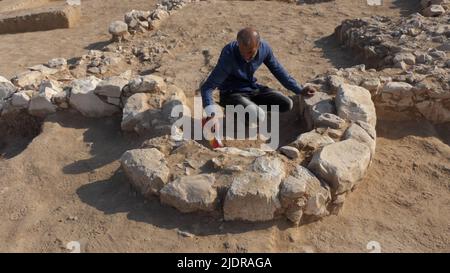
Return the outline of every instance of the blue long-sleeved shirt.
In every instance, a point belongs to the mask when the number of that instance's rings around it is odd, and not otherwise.
[[[212,92],[217,88],[222,92],[239,91],[251,91],[259,88],[260,86],[254,76],[255,71],[264,63],[281,84],[287,89],[292,91],[297,94],[301,93],[303,87],[296,82],[281,65],[275,57],[269,44],[262,39],[257,54],[251,61],[246,62],[240,53],[237,41],[230,42],[222,50],[217,64],[207,79],[201,87],[201,91],[203,108],[213,104]]]

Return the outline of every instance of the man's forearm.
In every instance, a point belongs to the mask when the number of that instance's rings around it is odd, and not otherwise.
[[[213,104],[212,91],[214,90],[210,88],[206,88],[201,90],[202,102],[202,104],[204,108],[212,104]]]
[[[202,88],[201,91],[202,101],[202,105],[208,117],[212,115],[213,111],[211,111],[211,106],[215,105],[214,104],[214,101],[212,96],[213,88]]]
[[[290,90],[292,91],[296,94],[299,95],[303,94],[303,87],[304,89],[303,85],[302,85],[298,83],[294,84],[297,85],[292,89]]]

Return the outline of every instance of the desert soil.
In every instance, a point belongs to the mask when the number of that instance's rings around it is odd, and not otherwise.
[[[450,124],[435,126],[425,121],[399,122],[379,121],[376,156],[365,178],[348,198],[341,213],[301,227],[293,227],[285,219],[263,223],[222,222],[212,216],[196,214],[183,214],[154,200],[144,200],[130,188],[117,160],[124,151],[139,146],[143,139],[120,132],[120,117],[89,119],[68,112],[47,117],[40,134],[31,141],[29,137],[1,140],[0,147],[0,251],[67,252],[66,244],[71,241],[81,241],[82,251],[93,252],[307,252],[370,252],[366,247],[370,241],[379,241],[382,252],[450,252]],[[237,30],[246,25],[254,25],[272,46],[278,59],[297,80],[303,82],[333,67],[346,67],[358,63],[349,52],[342,50],[330,36],[337,25],[344,19],[371,15],[404,16],[416,10],[409,0],[387,0],[382,7],[366,7],[365,1],[340,0],[333,2],[302,6],[279,2],[211,1],[190,5],[170,17],[162,26],[160,31],[180,41],[180,45],[164,58],[156,73],[169,77],[191,97],[195,95],[199,85],[213,65],[206,63],[202,51],[207,48],[215,59],[224,44],[233,39]],[[75,57],[85,53],[87,48],[104,45],[109,37],[106,30],[109,22],[114,19],[120,19],[125,11],[133,9],[149,9],[153,7],[152,1],[92,1],[83,1],[84,16],[79,28],[0,36],[0,75],[11,76],[27,66],[44,62],[53,57]],[[262,68],[256,75],[261,82],[282,89],[267,69]],[[150,39],[151,33],[136,37],[141,40]],[[135,70],[144,71],[146,65],[139,64]],[[189,232],[192,236],[184,237],[179,231]]]

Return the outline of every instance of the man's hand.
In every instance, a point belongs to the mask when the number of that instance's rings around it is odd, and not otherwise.
[[[302,93],[305,97],[310,97],[315,96],[313,95],[317,92],[316,88],[308,85],[303,88]]]
[[[217,117],[213,116],[208,116],[210,117],[206,117],[203,122],[203,126],[202,127],[208,122],[209,122],[209,121],[213,123],[213,126],[211,127],[213,132],[219,131],[220,129],[220,124]],[[213,121],[210,121],[211,120]]]
[[[219,137],[220,131],[220,123],[217,117],[211,116],[213,117],[208,117],[204,119],[203,120],[203,130],[205,134],[207,134],[205,136],[209,141],[210,144],[213,149],[217,148],[224,147],[220,135]],[[204,126],[207,125],[206,132],[204,130],[205,130]],[[212,133],[213,135],[210,134]]]

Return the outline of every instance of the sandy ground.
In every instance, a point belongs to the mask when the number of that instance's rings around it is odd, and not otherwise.
[[[69,29],[61,29],[46,31],[12,34],[0,35],[0,75],[9,78],[22,71],[27,67],[41,63],[45,63],[50,59],[57,57],[70,58],[78,57],[86,53],[88,49],[95,49],[108,42],[111,37],[108,32],[109,23],[115,20],[123,20],[124,13],[133,9],[140,10],[150,10],[155,6],[156,0],[82,0],[82,16],[79,23],[76,27]]]
[[[117,160],[124,151],[139,146],[143,139],[120,132],[120,117],[101,119],[74,118],[74,114],[66,113],[48,117],[44,124],[42,133],[26,147],[26,140],[0,144],[0,151],[3,157],[0,161],[0,251],[62,252],[69,241],[81,241],[82,251],[131,252],[149,251],[170,252],[335,252],[368,252],[367,243],[376,240],[384,252],[450,252],[450,124],[434,126],[424,121],[399,123],[378,121],[377,153],[365,179],[348,198],[341,213],[301,227],[293,227],[285,220],[260,223],[222,222],[207,215],[183,214],[154,200],[145,200],[130,189]],[[184,89],[189,96],[193,96],[212,65],[205,62],[202,50],[207,48],[215,59],[224,44],[234,38],[236,30],[249,23],[260,29],[264,39],[270,42],[278,58],[298,81],[304,81],[332,67],[344,67],[356,63],[348,52],[342,51],[329,36],[341,20],[375,14],[393,16],[405,15],[413,9],[406,0],[385,1],[384,7],[369,8],[361,1],[341,0],[335,2],[304,6],[298,6],[275,2],[205,2],[187,7],[169,18],[160,31],[181,41],[181,45],[164,58],[158,73],[175,78],[175,83]],[[22,51],[16,65],[34,64],[39,58],[50,59],[58,52],[40,48],[39,57],[28,51]],[[103,17],[90,18],[94,24],[106,26],[114,12],[102,6]],[[257,76],[262,82],[276,87],[280,87],[266,69],[261,69]],[[42,40],[73,30],[57,30],[36,34],[20,34],[16,36],[36,35]],[[75,54],[84,50],[72,45],[66,49],[61,45],[61,54]],[[81,47],[107,36],[99,26],[97,37],[92,33],[91,41],[85,41]],[[178,230],[191,232],[194,237],[182,237]],[[151,39],[151,35],[142,35],[139,40]],[[2,70],[5,52],[1,49]],[[82,37],[66,35],[76,41]],[[136,70],[145,70],[145,65],[140,65]],[[84,1],[91,4],[101,1]]]

